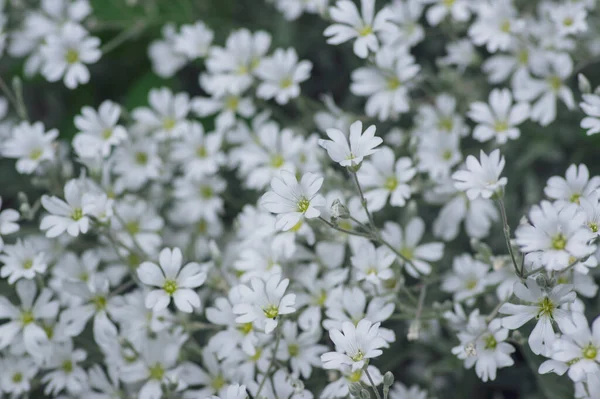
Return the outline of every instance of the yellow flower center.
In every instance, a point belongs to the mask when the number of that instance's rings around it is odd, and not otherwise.
[[[571,202],[575,203],[580,204],[580,202],[581,194],[577,193],[573,193],[570,198],[570,202]]]
[[[496,121],[494,125],[494,130],[497,132],[503,132],[507,130],[509,126],[508,125],[506,122],[502,121]]]
[[[139,165],[146,165],[148,161],[148,155],[144,152],[137,152],[135,155],[135,163]]]
[[[102,138],[105,140],[109,139],[112,135],[112,129],[105,129],[102,133]]]
[[[276,319],[278,315],[278,307],[274,305],[271,305],[263,309],[263,311],[266,317],[272,319]]]
[[[598,224],[594,222],[592,222],[589,224],[589,228],[595,233],[599,232],[598,231]]]
[[[262,350],[258,348],[257,347],[255,354],[248,358],[253,362],[257,362],[260,359],[262,354]]]
[[[150,367],[148,371],[149,373],[149,378],[153,380],[159,380],[159,381],[163,379],[165,371],[161,364],[158,364],[158,363],[153,366]]]
[[[302,198],[298,203],[297,205],[298,209],[299,212],[304,213],[309,209],[310,205],[310,201],[305,198]]]
[[[396,77],[392,77],[387,80],[387,88],[390,90],[395,90],[399,87],[401,86],[401,81]]]
[[[251,332],[253,328],[253,325],[250,321],[249,323],[245,323],[237,327],[237,328],[243,335],[247,335]]]
[[[566,237],[562,234],[557,234],[552,240],[552,244],[551,242],[552,248],[553,248],[557,250],[562,250],[566,247],[567,241]]]
[[[280,83],[280,87],[283,89],[285,89],[290,87],[293,85],[293,81],[291,78],[287,77],[288,78],[284,78]]]
[[[453,6],[455,2],[455,0],[443,0],[443,4],[447,7],[448,7],[448,8]]]
[[[196,151],[196,153],[197,157],[201,158],[205,158],[208,154],[207,150],[205,146],[199,146]]]
[[[405,247],[405,248],[400,249],[399,253],[407,259],[412,260],[413,256],[414,256],[414,252],[412,248]]]
[[[493,335],[490,335],[485,338],[485,349],[487,349],[494,350],[497,346],[497,341]]]
[[[373,30],[371,26],[369,25],[365,25],[358,31],[359,35],[359,36],[364,37],[369,35],[373,33]]]
[[[470,290],[474,289],[477,285],[477,281],[473,279],[472,280],[468,280],[465,285],[468,290]]]
[[[12,378],[12,382],[17,384],[23,381],[23,376],[21,372],[16,372],[18,373],[13,374]]]
[[[292,358],[298,356],[300,348],[299,347],[297,344],[292,344],[288,345],[288,352]]]
[[[529,58],[529,52],[526,50],[524,49],[518,52],[517,58],[518,62],[522,65],[524,65],[528,64]]]
[[[285,161],[283,157],[281,155],[277,154],[277,155],[272,156],[270,162],[271,167],[275,168],[279,168],[283,165]]]
[[[197,223],[196,230],[199,234],[204,234],[207,232],[208,224],[206,220],[202,219]]]
[[[452,158],[453,154],[454,153],[450,150],[445,150],[442,154],[442,159],[448,161]]]
[[[500,26],[500,28],[501,32],[505,33],[509,33],[511,29],[511,24],[509,20],[504,20]]]
[[[77,50],[72,49],[68,49],[65,55],[65,59],[68,64],[73,64],[78,62],[79,60],[79,54]]]
[[[322,290],[316,301],[317,305],[322,306],[320,307],[324,306],[327,299],[327,295],[326,291]]]
[[[356,354],[352,356],[350,356],[351,358],[354,362],[358,362],[364,359],[364,355],[366,355],[360,350],[358,350]]]
[[[76,208],[72,211],[71,218],[75,221],[79,221],[83,216],[83,212],[81,208]]]
[[[596,358],[597,354],[597,348],[593,345],[591,343],[584,347],[582,351],[583,357],[590,360],[594,360]]]
[[[453,130],[454,123],[452,118],[447,118],[447,117],[439,120],[438,124],[438,128],[443,131],[449,132]]]
[[[95,306],[97,311],[100,311],[106,308],[107,302],[106,298],[103,296],[97,296],[92,299],[92,302]]]
[[[172,118],[168,117],[163,120],[163,126],[164,130],[168,131],[172,130],[175,126],[176,125],[176,121]]]
[[[213,196],[213,191],[211,187],[209,186],[201,186],[200,191],[201,196],[206,199],[212,198]]]
[[[347,380],[354,383],[359,382],[362,376],[362,369],[359,369],[350,374],[347,378]]]
[[[29,259],[27,259],[23,264],[22,268],[27,270],[32,268],[33,264],[33,260]]]
[[[557,76],[551,76],[548,81],[552,90],[556,92],[557,91],[562,87],[562,80]]]
[[[539,308],[538,315],[535,317],[538,318],[545,315],[552,317],[553,310],[555,309],[555,305],[548,297],[544,297],[538,304]]]
[[[219,375],[213,379],[211,383],[211,387],[216,391],[218,391],[225,386],[226,381],[225,380],[222,375]]]
[[[164,291],[170,295],[173,295],[177,289],[177,282],[171,279],[168,279],[164,282],[163,287]]]
[[[564,26],[569,27],[573,25],[574,24],[574,20],[570,17],[566,17],[565,19],[564,17],[563,24]]]
[[[233,111],[237,109],[239,105],[239,98],[234,96],[231,96],[227,98],[225,102],[225,108],[226,108]]]
[[[40,159],[43,154],[43,152],[41,149],[37,148],[38,149],[34,149],[30,152],[29,157],[30,159],[35,161],[36,160]]]
[[[66,360],[62,363],[61,367],[64,372],[68,374],[70,374],[73,370],[73,364],[71,360]]]
[[[397,188],[398,184],[396,177],[392,176],[387,178],[384,184],[384,186],[387,190],[392,191],[393,191]]]

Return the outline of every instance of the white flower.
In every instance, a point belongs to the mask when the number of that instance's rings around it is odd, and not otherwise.
[[[74,237],[78,236],[80,233],[85,234],[88,230],[90,222],[89,214],[95,208],[87,201],[89,194],[85,194],[78,181],[74,179],[67,182],[64,188],[65,201],[55,196],[43,195],[41,199],[42,206],[51,214],[43,217],[40,224],[40,230],[47,230],[46,236],[50,238],[59,236],[65,232]]]
[[[478,308],[470,314],[465,330],[458,333],[461,344],[452,349],[452,353],[465,361],[465,368],[471,368],[474,364],[477,375],[482,381],[495,380],[498,368],[511,366],[515,363],[509,355],[515,351],[514,346],[504,342],[508,337],[508,330],[502,327],[502,323],[500,319],[494,319],[488,324],[483,316],[480,315]]]
[[[206,279],[207,276],[200,265],[196,263],[188,263],[182,267],[182,254],[179,248],[165,248],[160,252],[159,259],[160,266],[150,262],[144,262],[137,268],[137,275],[144,284],[160,288],[151,290],[146,296],[145,303],[147,308],[151,308],[155,311],[159,311],[168,307],[172,297],[176,307],[183,312],[190,313],[196,308],[201,307],[200,298],[194,289],[202,285]]]
[[[572,291],[572,286],[562,284],[555,287],[549,292],[542,291],[534,279],[530,278],[525,283],[516,282],[514,288],[514,295],[526,304],[518,304],[506,303],[500,307],[499,313],[511,315],[502,318],[502,325],[509,329],[517,329],[530,320],[535,318],[537,322],[528,339],[531,350],[536,354],[542,354],[547,355],[557,337],[556,336],[552,325],[554,321],[563,332],[573,325],[570,312],[558,307],[564,304],[571,302],[576,298],[576,294]]]
[[[381,246],[377,248],[370,242],[365,242],[358,247],[351,258],[352,266],[356,269],[356,280],[359,281],[365,280],[377,285],[381,281],[392,279],[395,276],[391,266],[395,259],[394,254],[385,247]]]
[[[467,170],[460,170],[454,173],[452,177],[455,181],[455,186],[458,190],[465,191],[469,199],[473,200],[479,197],[486,199],[503,189],[507,182],[507,177],[500,177],[506,161],[497,148],[487,156],[481,149],[479,162],[474,156],[469,155],[466,160],[466,164]]]
[[[271,45],[271,37],[267,32],[261,31],[253,33],[246,29],[241,29],[231,33],[227,39],[225,48],[217,47],[212,47],[205,64],[210,74],[203,74],[200,78],[202,86],[215,96],[222,96],[227,93],[239,95],[249,88],[254,81],[253,74]]]
[[[272,191],[265,193],[261,199],[261,206],[270,212],[277,214],[277,219],[275,225],[275,229],[286,231],[299,226],[303,218],[312,219],[320,216],[320,210],[317,208],[325,205],[325,199],[318,192],[322,185],[324,177],[311,173],[304,174],[299,182],[294,174],[286,170],[282,170],[279,177],[275,177],[271,182]]]
[[[339,0],[334,7],[330,7],[329,11],[332,19],[335,23],[327,28],[323,34],[328,37],[327,43],[337,45],[352,39],[356,38],[353,45],[354,53],[361,58],[367,58],[369,51],[376,52],[379,48],[379,42],[376,34],[384,29],[388,15],[388,11],[384,9],[375,15],[375,0],[361,0],[361,12],[359,13],[357,7],[352,1],[346,0]]]
[[[475,48],[470,39],[462,39],[448,43],[446,47],[447,55],[443,57],[438,58],[436,62],[442,66],[456,66],[459,71],[464,72],[464,70],[476,60],[477,56]]]
[[[419,23],[423,10],[423,5],[420,1],[402,0],[396,0],[389,3],[387,7],[389,11],[388,23],[382,29],[380,36],[385,45],[398,49],[408,46],[412,47],[422,41],[425,36],[425,30]]]
[[[404,257],[397,260],[406,268],[406,271],[412,276],[418,279],[420,274],[427,275],[431,272],[432,268],[430,262],[437,261],[441,259],[443,255],[444,244],[436,242],[418,245],[425,231],[425,223],[421,218],[415,217],[409,221],[403,230],[398,224],[391,222],[385,222],[382,237],[395,248]]]
[[[350,87],[352,93],[359,96],[369,96],[365,107],[367,116],[376,117],[380,120],[397,119],[399,115],[408,111],[410,107],[409,103],[408,92],[412,85],[412,81],[420,70],[420,66],[415,63],[415,58],[405,50],[396,51],[391,48],[383,48],[375,54],[375,66],[360,68],[352,73],[352,83]]]
[[[152,42],[148,47],[148,55],[152,64],[152,70],[159,76],[163,78],[167,78],[172,76],[188,62],[188,56],[176,50],[176,41],[178,38],[176,31],[176,27],[171,23],[166,23],[161,30],[163,39]]]
[[[449,13],[454,21],[463,22],[468,20],[471,14],[470,9],[470,0],[423,0],[424,3],[430,3],[435,4],[428,9],[426,15],[427,21],[430,25],[434,26],[438,25]]]
[[[584,380],[587,373],[596,373],[600,371],[600,318],[594,319],[591,330],[584,314],[578,313],[572,315],[574,328],[568,328],[564,331],[562,336],[555,341],[551,349],[550,355],[550,359],[540,366],[540,373],[550,371],[545,369],[553,366],[557,363],[563,364],[568,370],[568,376],[574,381],[580,381]],[[553,367],[555,373],[562,375],[565,370],[560,370],[564,367]]]
[[[139,139],[133,142],[129,141],[115,151],[112,159],[114,163],[112,170],[118,177],[115,183],[115,191],[120,193],[126,190],[136,191],[142,188],[147,182],[158,178],[162,169],[163,165],[162,161],[158,153],[158,144],[155,140]]]
[[[600,95],[592,94],[583,94],[583,98],[584,102],[580,103],[580,106],[587,116],[581,122],[580,126],[585,129],[587,129],[587,135],[595,134],[600,132]]]
[[[381,210],[385,205],[389,198],[391,206],[400,207],[404,206],[412,193],[412,189],[408,184],[417,173],[410,158],[404,156],[396,161],[393,151],[388,147],[382,147],[377,155],[369,161],[365,161],[358,173],[358,178],[365,192],[365,196],[369,210],[375,212]]]
[[[417,385],[413,385],[409,388],[400,382],[395,382],[392,386],[389,392],[389,399],[427,399],[428,395],[426,391],[420,389]]]
[[[467,299],[467,303],[473,303],[475,296],[484,292],[485,287],[489,284],[488,278],[489,265],[474,259],[468,254],[464,254],[458,256],[453,259],[452,272],[444,278],[441,286],[442,290],[453,293],[454,301],[458,302]]]
[[[557,99],[560,98],[570,111],[576,107],[572,91],[565,82],[571,76],[573,69],[573,61],[568,53],[557,53],[547,58],[547,66],[541,72],[542,79],[533,78],[528,75],[520,75],[513,84],[515,97],[519,101],[536,102],[531,106],[530,119],[536,122],[545,127],[555,120],[557,111]]]
[[[244,118],[250,118],[255,114],[256,110],[251,97],[243,97],[239,95],[228,93],[220,96],[204,97],[196,97],[191,100],[191,109],[199,116],[203,118],[218,113],[215,122],[216,131],[221,132],[226,131],[234,126],[239,119],[238,116]]]
[[[515,34],[519,33],[524,29],[525,25],[524,21],[517,19],[517,11],[514,6],[512,0],[483,0],[478,2],[476,10],[477,14],[477,20],[470,27],[468,33],[473,42],[477,45],[486,45],[487,50],[491,53],[495,53],[499,50],[505,51],[509,49],[516,39]]]
[[[31,124],[24,121],[14,127],[9,138],[5,140],[1,147],[1,156],[9,158],[17,158],[16,168],[19,173],[30,174],[36,170],[42,161],[49,160],[53,160],[55,156],[54,145],[54,141],[58,136],[59,132],[55,128],[46,132],[43,123],[37,122]]]
[[[552,10],[549,14],[550,18],[554,23],[560,35],[566,36],[567,35],[575,35],[588,31],[588,26],[586,21],[588,14],[584,6],[580,4],[559,4],[561,5],[554,6]]]
[[[173,94],[171,90],[165,87],[158,89],[152,89],[148,95],[149,103],[151,108],[143,107],[138,108],[132,111],[132,117],[141,128],[146,129],[151,132],[160,140],[181,137],[188,128],[188,123],[186,119],[190,109],[190,103],[188,93],[181,93]]]
[[[250,282],[251,288],[245,285],[239,285],[232,289],[242,298],[242,302],[238,303],[233,306],[233,313],[237,314],[236,322],[241,323],[251,323],[257,328],[264,331],[266,334],[270,334],[278,325],[278,317],[295,312],[294,306],[296,294],[284,294],[289,284],[289,279],[281,279],[281,274],[274,274],[265,280],[254,277]]]
[[[258,78],[262,80],[257,89],[256,93],[257,97],[265,99],[275,98],[276,102],[281,105],[285,104],[292,98],[297,98],[300,94],[300,88],[299,83],[307,80],[310,76],[310,72],[312,68],[312,63],[305,60],[298,62],[298,57],[293,47],[286,50],[280,49],[276,49],[272,56],[263,60],[255,72]]]
[[[51,82],[57,81],[63,78],[65,86],[72,90],[80,84],[84,84],[88,82],[90,77],[86,64],[92,64],[98,61],[101,57],[101,53],[99,49],[100,41],[98,38],[88,36],[88,32],[81,26],[75,23],[67,22],[56,35],[51,35],[46,38],[46,42],[40,49],[44,62],[42,69],[42,74]]]
[[[586,215],[578,208],[577,204],[561,202],[551,203],[547,201],[543,201],[538,205],[533,206],[529,214],[530,223],[518,227],[515,233],[517,243],[523,252],[541,252],[543,265],[550,271],[563,269],[578,259],[584,258],[596,251],[596,246],[588,244],[596,235],[584,224]]]
[[[494,89],[489,96],[489,105],[482,102],[476,102],[471,104],[468,116],[473,120],[478,123],[473,132],[473,137],[479,141],[484,142],[494,138],[498,144],[505,144],[509,139],[514,140],[520,137],[520,131],[516,126],[528,119],[529,115],[529,103],[518,103],[513,105],[512,95],[509,89]]]
[[[19,212],[13,209],[5,209],[0,212],[0,252],[4,246],[4,242],[2,236],[8,235],[18,231],[20,227],[18,223],[20,217]],[[2,205],[2,197],[0,197],[0,210]]]
[[[356,121],[350,126],[350,130],[349,138],[340,130],[332,128],[326,130],[327,135],[332,140],[319,140],[319,145],[326,149],[332,160],[338,163],[342,166],[355,167],[359,166],[365,157],[374,153],[378,150],[374,148],[381,144],[383,140],[379,137],[375,136],[376,127],[372,125],[362,132],[362,121]]]
[[[33,279],[38,273],[42,275],[45,273],[48,266],[48,260],[46,256],[43,252],[39,252],[39,248],[34,240],[26,238],[23,242],[20,238],[14,245],[7,245],[4,249],[4,254],[0,254],[0,261],[5,264],[0,270],[0,276],[4,278],[8,277],[8,283],[12,284],[21,278],[29,279]]]
[[[225,395],[221,395],[220,397],[215,396],[211,396],[206,399],[248,399],[248,393],[247,395],[246,385],[233,384],[228,386],[226,390]]]
[[[50,396],[57,396],[64,388],[69,393],[76,397],[88,388],[88,377],[85,371],[80,364],[87,359],[87,353],[81,349],[74,349],[73,344],[71,340],[67,340],[55,346],[50,359],[45,366],[51,370],[42,377],[41,382],[45,384],[44,394]]]
[[[573,164],[566,170],[565,178],[558,176],[553,176],[548,179],[544,192],[549,198],[562,201],[575,203],[579,204],[581,198],[584,198],[589,196],[600,188],[600,177],[596,176],[590,179],[589,171],[586,165],[582,164],[578,165]]]
[[[355,325],[349,322],[342,323],[342,331],[336,329],[332,329],[328,332],[336,348],[336,352],[328,352],[322,355],[323,368],[328,369],[339,369],[345,365],[351,366],[353,372],[363,368],[368,360],[377,357],[382,354],[381,348],[388,345],[379,333],[379,327],[380,323],[373,323],[366,319],[362,319]]]
[[[2,386],[4,392],[17,396],[24,395],[31,390],[31,382],[38,372],[38,366],[33,359],[28,357],[19,356],[17,357],[6,357],[0,361],[0,366],[3,371],[0,377],[0,386]]]
[[[117,125],[121,111],[120,106],[108,100],[102,103],[97,111],[90,107],[83,107],[81,112],[82,114],[75,117],[75,126],[81,131],[73,138],[73,146],[77,154],[83,158],[107,157],[110,153],[112,147],[127,139],[127,132],[123,126]]]
[[[193,60],[197,58],[205,57],[207,55],[214,36],[213,31],[208,28],[201,20],[192,25],[184,25],[182,26],[179,34],[174,37],[174,50],[181,54],[185,55],[188,59]]]
[[[418,169],[423,172],[427,172],[435,180],[450,176],[451,168],[462,160],[462,155],[460,151],[460,136],[434,130],[420,138],[417,150]]]
[[[223,138],[220,133],[213,133],[205,134],[203,126],[197,122],[190,123],[189,128],[184,134],[182,140],[173,144],[172,158],[182,164],[185,173],[188,178],[199,179],[206,176],[215,174],[219,169],[219,167],[225,163],[226,159],[221,149]]]

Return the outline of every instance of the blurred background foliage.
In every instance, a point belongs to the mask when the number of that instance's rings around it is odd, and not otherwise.
[[[59,83],[48,83],[40,76],[24,79],[22,61],[4,57],[0,61],[0,75],[8,82],[15,76],[23,77],[23,92],[30,119],[44,122],[47,128],[58,128],[62,139],[70,141],[76,132],[73,120],[85,104],[96,108],[106,98],[121,103],[129,110],[146,104],[150,88],[165,87],[195,95],[203,94],[198,84],[198,74],[204,69],[201,62],[188,65],[171,79],[162,79],[153,73],[147,51],[149,44],[161,37],[161,29],[167,23],[179,25],[202,20],[215,32],[215,45],[223,45],[228,34],[235,29],[265,30],[273,35],[272,47],[295,47],[301,59],[309,59],[313,64],[312,78],[302,85],[303,96],[317,101],[322,94],[331,94],[344,110],[361,116],[364,102],[349,93],[350,73],[363,63],[353,55],[349,44],[328,46],[322,34],[328,23],[317,15],[305,15],[295,22],[286,21],[271,5],[261,0],[90,0],[94,11],[86,24],[92,35],[98,36],[109,50],[97,64],[90,66],[92,81],[71,91]],[[410,344],[405,340],[408,322],[391,321],[387,325],[396,331],[398,340],[377,364],[383,372],[390,370],[402,382],[420,384],[441,398],[537,398],[560,399],[573,397],[570,380],[553,375],[539,376],[536,371],[542,359],[532,354],[527,346],[517,348],[515,367],[500,370],[496,381],[485,384],[478,380],[473,370],[464,370],[462,362],[450,354],[450,348],[459,342],[447,334],[444,340],[433,338]],[[562,103],[558,105],[558,118],[551,126],[544,128],[530,122],[521,127],[521,139],[507,143],[501,150],[508,160],[504,175],[509,179],[506,197],[509,223],[514,229],[531,204],[542,200],[544,184],[550,175],[562,175],[571,163],[586,163],[592,175],[600,174],[600,135],[587,137],[579,125],[583,114],[578,110],[570,112]],[[435,59],[445,54],[445,44],[465,33],[468,26],[446,23],[434,28],[427,27],[426,39],[412,51],[422,68],[422,84],[413,93],[413,104],[433,101],[436,94],[447,91],[459,99],[459,111],[465,112],[472,100],[486,100],[491,89],[477,64],[462,73],[436,68]],[[16,206],[16,194],[22,190],[38,198],[25,178],[16,174],[12,161],[0,160],[0,193],[8,206]],[[315,131],[313,120],[305,115],[306,104],[298,101],[274,111],[274,116],[282,125],[302,127],[309,132]],[[576,72],[584,72],[594,86],[600,85],[600,60],[586,60],[583,51],[580,58],[575,52],[575,71],[569,82],[578,101],[580,96],[576,87]],[[501,227],[497,225],[487,241],[496,254],[506,253]],[[392,127],[410,128],[413,112],[395,122],[377,123],[379,134],[384,134]],[[410,215],[405,211],[388,209],[377,215],[377,221],[391,220],[406,221]],[[465,234],[447,248],[450,255],[472,250]],[[463,143],[463,155],[477,153],[482,145],[467,138]],[[419,205],[419,215],[431,223],[438,209]],[[591,318],[598,314],[600,297],[588,302]],[[522,9],[535,10],[536,1],[519,0]],[[444,271],[450,267],[451,256],[446,256],[440,266]],[[445,299],[444,295],[432,293],[427,302]],[[437,385],[435,377],[449,377],[444,384]],[[481,48],[480,60],[488,56]],[[378,1],[379,7],[387,1]]]

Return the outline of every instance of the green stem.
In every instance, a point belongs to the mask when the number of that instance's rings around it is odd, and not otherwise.
[[[365,373],[377,398],[377,399],[381,399],[381,397],[374,383],[372,378],[369,373],[367,369],[367,367],[365,367],[364,370]]]
[[[323,218],[323,217],[319,216],[319,219],[330,227],[336,230],[347,234],[352,235],[368,238],[372,238],[370,234],[353,231],[344,229],[337,226]]]
[[[113,50],[117,48],[128,40],[133,38],[141,33],[146,28],[146,24],[143,22],[137,22],[128,29],[125,30],[115,36],[101,47],[100,49],[103,55],[108,53]]]
[[[281,323],[279,323],[276,330],[276,341],[275,346],[271,360],[271,361],[263,378],[254,397],[258,398],[260,393],[262,390],[267,379],[271,373],[271,369],[272,369],[276,360],[276,356],[281,338],[280,327],[279,329],[280,324]]]
[[[522,279],[525,277],[523,268],[519,269],[516,260],[510,240],[510,227],[508,223],[505,206],[502,198],[498,198],[498,202],[501,214],[503,225],[503,229],[506,243],[516,274]]]

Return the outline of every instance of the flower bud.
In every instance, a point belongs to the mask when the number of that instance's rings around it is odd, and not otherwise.
[[[420,330],[421,324],[419,320],[413,320],[415,321],[411,322],[407,336],[408,341],[414,341],[419,339]]]
[[[350,394],[353,396],[360,397],[361,391],[363,389],[361,384],[359,383],[352,383],[348,386]]]
[[[362,389],[360,394],[360,398],[363,399],[371,399],[371,395],[369,391],[365,389]]]
[[[384,374],[383,381],[385,387],[389,387],[389,386],[393,385],[394,381],[394,377],[392,373],[389,371]]]
[[[345,219],[349,218],[350,214],[348,209],[346,206],[341,203],[339,199],[335,199],[332,204],[331,207],[331,217],[334,219],[340,218]]]
[[[589,81],[582,73],[577,74],[578,83],[578,87],[580,91],[584,94],[588,94],[592,91],[590,82]]]

